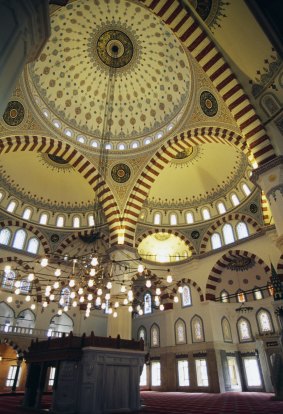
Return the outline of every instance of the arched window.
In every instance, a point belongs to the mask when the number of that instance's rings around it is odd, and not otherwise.
[[[183,319],[179,318],[175,323],[175,340],[176,344],[183,344],[187,343],[186,332],[186,325]]]
[[[21,293],[26,294],[28,294],[30,290],[31,285],[27,278],[23,279],[22,279],[20,283],[20,289]]]
[[[239,205],[240,203],[238,196],[234,193],[232,194],[231,195],[231,200],[234,207]]]
[[[0,231],[0,244],[4,245],[8,245],[10,241],[12,232],[11,234],[11,232],[10,229],[6,228],[5,228]]]
[[[91,213],[89,216],[88,214],[88,224],[91,228],[92,227],[95,225],[94,217]]]
[[[3,193],[1,191],[0,193],[0,201],[1,201],[3,197]]]
[[[64,217],[65,216],[58,216],[56,222],[56,226],[59,227],[63,227],[64,225],[64,220],[65,222]]]
[[[43,225],[47,225],[48,221],[48,215],[46,213],[42,213],[40,216],[39,224]]]
[[[194,223],[194,216],[192,212],[187,212],[186,215],[186,220],[187,224],[191,224]]]
[[[74,216],[76,217],[73,217],[73,227],[75,228],[79,228],[80,226],[80,218],[78,216]]]
[[[242,189],[245,195],[248,196],[251,194],[251,190],[250,189],[246,183],[245,183],[243,184],[242,185]]]
[[[139,328],[137,338],[138,340],[143,339],[145,345],[146,343],[147,337],[146,330],[143,326]]]
[[[67,287],[66,287],[61,290],[60,300],[59,302],[61,306],[68,306],[70,302],[70,293],[71,293],[69,288]]]
[[[220,237],[219,233],[213,233],[211,237],[211,243],[212,249],[217,249],[221,247],[222,245],[221,237]]]
[[[32,210],[30,208],[26,208],[23,213],[22,218],[26,220],[29,220],[31,218]]]
[[[35,316],[31,310],[27,309],[22,311],[21,311],[17,317],[16,322],[17,327],[22,328],[30,328],[30,329],[34,328],[35,322]],[[32,331],[29,332],[32,333]]]
[[[217,207],[219,214],[224,214],[226,212],[226,208],[223,202],[219,202],[217,205]]]
[[[209,220],[211,217],[210,212],[208,208],[203,208],[202,210],[202,214],[203,220]]]
[[[150,293],[146,293],[144,296],[144,314],[148,314],[152,312],[152,298]]]
[[[151,335],[151,347],[159,347],[160,345],[160,333],[159,328],[157,324],[153,324],[150,331]]]
[[[7,207],[7,211],[11,213],[13,213],[15,211],[16,205],[17,205],[15,201],[10,201],[10,202]]]
[[[16,231],[13,242],[12,247],[16,248],[17,249],[23,249],[26,239],[27,235],[25,231],[22,229],[20,229]]]
[[[229,301],[229,295],[227,291],[226,290],[222,290],[220,294],[220,298],[222,303],[228,303]]]
[[[39,249],[39,240],[35,237],[31,238],[28,242],[27,249],[28,252],[33,254],[37,254]]]
[[[239,289],[237,292],[237,302],[242,303],[246,301],[246,297],[245,293],[241,290]]]
[[[195,342],[204,342],[204,337],[203,324],[202,319],[198,316],[194,316],[191,321],[191,325],[192,341]]]
[[[171,214],[170,217],[170,225],[177,225],[177,215],[175,214]]]
[[[183,307],[191,306],[192,304],[191,295],[191,291],[189,286],[185,285],[183,287],[182,285],[182,290],[181,294],[182,304]]]
[[[272,319],[270,314],[267,310],[263,309],[261,309],[257,312],[257,316],[256,314],[259,330],[260,334],[271,333],[274,331],[273,326]]]
[[[13,270],[7,270],[9,271],[4,270],[4,273],[2,279],[2,288],[9,290],[13,290],[11,289],[13,288],[16,276],[15,272],[11,271]]]
[[[0,302],[0,326],[1,324],[3,328],[4,326],[4,332],[8,332],[11,325],[13,325],[15,315],[13,309],[8,305],[4,302]]]
[[[237,327],[238,331],[239,339],[240,342],[248,342],[253,340],[252,336],[251,329],[249,321],[245,318],[244,319],[243,317],[239,319],[237,323]]]
[[[154,216],[154,224],[156,225],[160,225],[161,223],[161,214],[159,213],[155,213]]]
[[[222,326],[222,330],[223,338],[224,342],[232,342],[232,336],[230,324],[227,318],[223,316],[221,324]]]
[[[222,230],[224,239],[224,243],[227,244],[233,243],[235,240],[232,225],[227,223],[223,226]]]
[[[51,319],[47,335],[50,336],[54,336],[61,337],[63,333],[68,333],[73,330],[74,325],[72,320],[67,314],[63,313],[61,314],[63,315],[57,315],[55,316]]]
[[[239,222],[236,226],[236,230],[238,238],[238,239],[242,239],[248,237],[249,235],[248,228],[245,222]]]

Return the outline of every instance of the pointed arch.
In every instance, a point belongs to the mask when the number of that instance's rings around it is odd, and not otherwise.
[[[186,323],[183,318],[178,318],[175,322],[174,326],[175,338],[175,344],[177,345],[182,344],[186,344],[187,342],[187,332]]]
[[[93,232],[93,230],[83,230],[85,231],[80,231],[73,233],[65,238],[59,245],[56,250],[56,253],[61,254],[63,253],[66,248],[81,236],[88,236],[92,234]],[[99,231],[100,235],[100,237],[106,245],[107,247],[109,244],[109,236],[101,231]]]
[[[23,350],[19,345],[10,339],[3,337],[5,338],[0,338],[0,343],[5,344],[11,347],[16,351],[18,359],[21,360],[24,358],[24,352],[28,350],[29,343],[28,345],[27,343],[27,348]]]
[[[247,251],[237,250],[230,250],[222,256],[216,263],[213,267],[208,277],[208,280],[206,286],[206,300],[215,300],[215,292],[217,287],[221,282],[221,274],[230,263],[236,256],[240,256],[252,259],[258,264],[262,266],[266,274],[269,274],[271,277],[271,270],[268,265],[265,264],[265,262],[254,254]]]
[[[75,169],[79,172],[92,188],[96,194],[102,206],[111,234],[111,245],[118,243],[118,231],[120,227],[119,212],[118,206],[110,189],[104,180],[101,180],[101,177],[94,165],[81,153],[73,146],[68,143],[52,138],[37,135],[33,136],[27,135],[23,136],[19,135],[17,136],[11,136],[0,139],[0,154],[5,153],[21,151],[25,151],[40,152],[55,155],[62,158],[70,164]]]
[[[213,223],[208,229],[204,235],[200,246],[200,254],[202,254],[206,252],[209,242],[210,238],[214,232],[218,230],[220,226],[222,226],[224,222],[225,223],[230,223],[234,220],[241,221],[245,222],[247,225],[252,227],[255,231],[255,232],[259,232],[263,229],[262,228],[258,222],[251,217],[247,215],[239,213],[232,213],[223,217],[219,217],[216,222]]]
[[[172,291],[175,295],[178,291],[178,287],[184,285],[182,284],[195,288],[199,295],[200,300],[201,302],[204,301],[204,295],[201,288],[200,287],[197,283],[189,278],[183,278],[177,282],[175,287],[173,287]]]

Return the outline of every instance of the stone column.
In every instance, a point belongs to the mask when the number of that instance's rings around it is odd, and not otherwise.
[[[0,104],[0,116],[4,113],[6,106],[18,79],[21,74],[25,64],[34,60],[38,55],[50,34],[50,25],[48,4],[48,0],[2,0],[0,6],[0,77],[1,81]]]
[[[279,249],[283,252],[283,156],[278,156],[278,157],[253,171],[251,180],[261,188],[264,192],[267,198],[270,205],[271,210],[277,231],[278,237],[276,244]]]

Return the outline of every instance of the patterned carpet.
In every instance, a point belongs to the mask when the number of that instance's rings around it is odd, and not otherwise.
[[[179,393],[162,393],[147,391],[142,391],[141,396],[144,407],[140,413],[153,414],[283,414],[283,401],[275,401],[271,400],[272,394],[260,393],[227,393],[223,394]],[[23,395],[9,396],[0,395],[0,414],[22,414],[31,413],[31,412],[20,407],[23,399]],[[44,409],[50,407],[51,395],[43,396],[42,407]]]

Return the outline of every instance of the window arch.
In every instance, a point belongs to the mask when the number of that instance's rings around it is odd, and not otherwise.
[[[248,196],[251,194],[251,190],[250,189],[246,183],[243,183],[242,185],[242,189],[245,195]]]
[[[225,244],[229,244],[234,242],[235,240],[235,239],[232,226],[231,224],[226,223],[223,227],[222,229],[224,241]]]
[[[7,207],[7,211],[11,213],[13,213],[15,211],[17,204],[16,202],[12,200],[12,202],[11,200]]]
[[[27,234],[24,229],[20,229],[15,232],[15,233],[13,242],[12,247],[18,249],[23,249],[26,241],[27,235]]]
[[[137,340],[143,339],[145,346],[147,342],[147,333],[145,327],[142,326],[138,329]]]
[[[70,295],[71,293],[69,288],[67,287],[66,287],[61,290],[60,299],[60,301],[59,302],[61,306],[69,306],[70,300]]]
[[[40,215],[39,224],[43,225],[47,225],[48,223],[48,215],[47,213],[43,213]]]
[[[156,225],[160,225],[161,223],[161,214],[159,213],[155,213],[154,216],[154,224]]]
[[[221,247],[222,247],[222,243],[221,238],[219,233],[213,233],[211,237],[211,245],[212,249],[217,249]]]
[[[4,326],[4,332],[8,332],[11,325],[13,325],[14,321],[15,315],[14,311],[9,305],[2,301],[1,303],[0,301],[0,325]]]
[[[183,307],[187,307],[192,305],[191,295],[191,291],[189,286],[185,285],[183,287],[182,285],[182,290],[181,295],[182,305]]]
[[[256,300],[259,300],[263,298],[263,294],[261,289],[259,288],[256,288],[254,289],[253,290],[254,299]]]
[[[240,289],[237,292],[237,297],[236,295],[237,301],[238,303],[242,303],[246,302],[246,296],[244,292]]]
[[[80,226],[80,217],[78,216],[74,216],[73,219],[73,227],[75,228],[79,228]]]
[[[238,239],[242,239],[248,237],[249,235],[248,227],[247,226],[245,222],[239,222],[236,226],[236,230]]]
[[[91,227],[95,226],[95,222],[93,214],[89,214],[88,217],[88,225]]]
[[[2,288],[9,290],[12,290],[13,288],[16,277],[16,275],[14,271],[10,270],[4,270],[4,273],[2,277]]]
[[[187,224],[191,224],[194,223],[194,216],[192,212],[187,212],[186,215],[186,222]]]
[[[217,202],[217,209],[219,213],[220,214],[222,214],[226,213],[226,208],[224,203],[223,202],[219,202],[218,204]]]
[[[148,314],[152,312],[152,297],[150,293],[148,291],[144,296],[144,314]]]
[[[221,322],[223,338],[224,342],[232,342],[232,336],[230,324],[227,318],[225,317],[223,317]]]
[[[177,215],[175,213],[171,213],[173,214],[170,214],[170,225],[177,225]]]
[[[30,310],[29,309],[25,309],[19,313],[16,319],[16,323],[17,327],[22,328],[34,328],[35,324],[35,317],[34,313]]]
[[[56,226],[59,227],[63,227],[64,225],[65,220],[64,216],[60,215],[57,217],[56,224]]]
[[[28,242],[27,249],[28,252],[33,254],[37,254],[39,250],[39,241],[36,237],[32,237]]]
[[[175,343],[178,344],[183,344],[187,343],[186,326],[186,324],[184,320],[180,318],[175,322]]]
[[[272,319],[270,312],[265,309],[261,309],[257,312],[256,316],[259,329],[259,333],[262,334],[269,333],[273,333],[274,331]]]
[[[11,238],[12,233],[10,229],[6,228],[2,229],[1,228],[0,235],[0,244],[5,245],[9,245]]]
[[[208,208],[203,208],[201,211],[203,219],[204,220],[208,220],[212,217],[211,216],[210,212]]]
[[[238,194],[232,193],[231,196],[231,201],[234,207],[238,206],[240,203],[240,201],[237,195]]]
[[[191,321],[191,327],[192,341],[195,342],[204,342],[204,336],[203,323],[201,317],[200,317],[196,315],[196,316],[193,317]]]
[[[150,333],[151,335],[151,347],[159,347],[160,345],[160,330],[158,325],[157,324],[153,324],[151,327]]]
[[[250,323],[246,318],[242,317],[238,320],[237,324],[237,328],[240,342],[249,342],[253,340],[252,335]]]
[[[229,301],[229,295],[227,291],[226,290],[222,290],[220,294],[220,298],[222,303],[228,303]]]
[[[32,212],[31,208],[26,208],[23,213],[22,218],[25,220],[29,220],[31,218]]]
[[[29,279],[25,278],[20,281],[20,288],[19,288],[21,292],[21,293],[26,294],[28,294],[30,290],[31,286],[31,283],[27,280]]]

